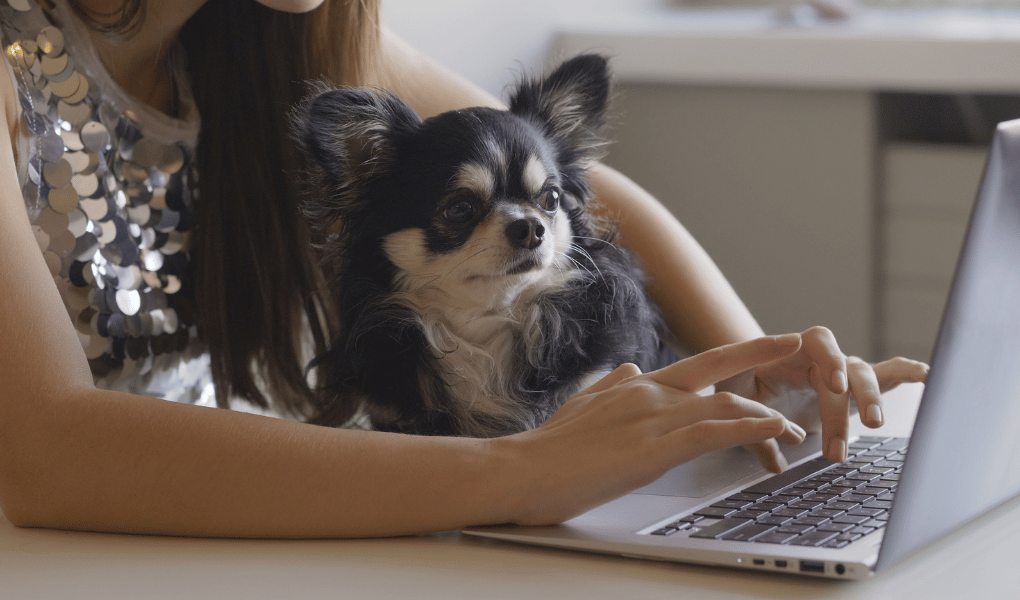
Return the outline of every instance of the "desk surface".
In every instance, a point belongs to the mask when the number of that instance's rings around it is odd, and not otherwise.
[[[629,598],[778,598],[789,600],[804,598],[953,598],[1010,597],[1015,593],[1016,571],[1020,556],[1020,501],[1014,500],[978,520],[969,531],[956,533],[873,579],[858,582],[830,581],[647,561],[531,547],[471,538],[451,532],[428,536],[377,540],[304,541],[216,540],[95,534],[17,529],[0,516],[0,595],[4,598],[148,599],[215,598],[440,598],[444,599],[515,598]],[[888,395],[886,432],[895,436],[907,429],[921,389],[914,384]]]

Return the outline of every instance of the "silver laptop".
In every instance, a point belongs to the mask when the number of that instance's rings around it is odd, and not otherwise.
[[[740,449],[712,453],[674,469],[656,482],[558,526],[535,528],[507,526],[466,529],[463,533],[526,543],[645,558],[849,579],[867,577],[1020,493],[1020,349],[1020,119],[998,125],[973,211],[931,363],[931,369],[910,439],[861,437],[850,444],[850,456],[845,463],[832,464],[821,458],[817,436],[785,449],[792,468],[774,477],[763,471],[754,457]]]

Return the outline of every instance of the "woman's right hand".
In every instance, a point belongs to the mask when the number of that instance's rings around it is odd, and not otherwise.
[[[515,480],[524,482],[513,503],[513,523],[524,525],[544,525],[562,522],[657,479],[668,470],[708,451],[778,439],[788,443],[799,443],[806,437],[803,429],[758,402],[726,392],[700,396],[699,391],[749,369],[781,359],[797,351],[801,342],[799,334],[787,334],[719,347],[644,375],[632,364],[623,365],[586,390],[566,402],[545,424],[533,430],[491,441],[496,452],[505,452],[516,472]]]

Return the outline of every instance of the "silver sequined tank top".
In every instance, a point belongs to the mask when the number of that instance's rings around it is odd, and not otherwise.
[[[98,387],[193,403],[214,405],[208,357],[196,334],[188,248],[189,231],[194,227],[194,149],[198,135],[198,114],[189,93],[181,94],[182,120],[168,117],[132,98],[113,81],[99,59],[85,26],[60,2],[45,10],[34,0],[0,0],[0,13],[6,62],[21,100],[17,146],[19,181],[36,238],[80,339]]]

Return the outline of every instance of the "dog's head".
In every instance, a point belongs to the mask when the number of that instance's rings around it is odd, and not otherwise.
[[[589,195],[584,173],[599,158],[602,142],[599,134],[608,108],[609,80],[606,59],[586,54],[569,60],[544,79],[522,82],[511,96],[508,111],[474,107],[445,113],[422,121],[408,106],[389,93],[364,89],[322,89],[292,113],[296,140],[313,163],[312,175],[317,191],[305,206],[314,226],[339,235],[332,245],[343,249],[340,264],[348,265],[370,253],[381,254],[394,266],[394,285],[409,292],[426,287],[441,289],[455,306],[485,308],[512,301],[522,289],[568,267],[574,235],[590,234],[583,209]]]

